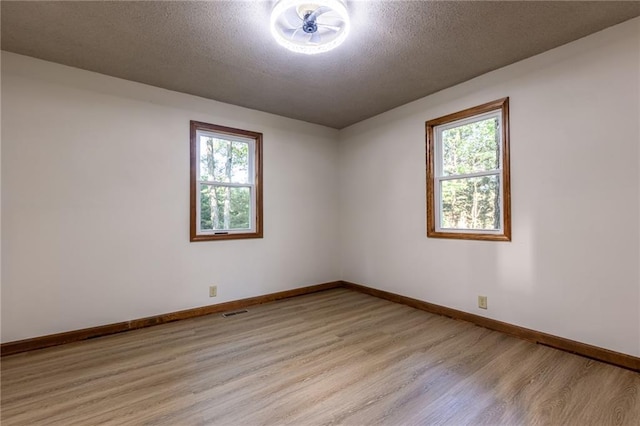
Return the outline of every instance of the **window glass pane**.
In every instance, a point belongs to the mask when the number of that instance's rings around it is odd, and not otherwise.
[[[251,212],[250,187],[230,187],[201,184],[200,188],[201,216],[201,221],[200,225],[202,230],[230,230],[249,229]]]
[[[477,230],[499,230],[501,226],[500,209],[500,180],[498,175],[487,176],[459,179],[454,179],[441,181],[441,228]]]
[[[487,119],[463,125],[442,131],[442,147],[443,175],[457,175],[494,170],[499,168],[500,160],[498,118],[494,117]]]
[[[200,156],[199,160],[200,168],[200,180],[237,183],[249,183],[249,144],[242,142],[232,141],[201,135],[199,139],[199,148]]]

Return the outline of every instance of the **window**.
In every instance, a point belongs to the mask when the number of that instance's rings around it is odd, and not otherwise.
[[[509,150],[508,97],[426,122],[427,178],[427,237],[506,241],[511,241]]]
[[[262,238],[262,134],[199,122],[191,121],[190,130],[190,170],[191,176],[190,199],[190,241],[196,241],[237,239],[246,238]]]

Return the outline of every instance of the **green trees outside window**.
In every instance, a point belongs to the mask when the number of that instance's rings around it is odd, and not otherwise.
[[[200,183],[200,226],[202,230],[221,230],[250,229],[251,225],[250,216],[251,209],[250,186],[240,187],[231,187],[213,183]],[[199,154],[200,170],[200,180],[208,182],[248,184],[249,166],[249,143],[221,139],[205,134],[200,134],[200,156]]]

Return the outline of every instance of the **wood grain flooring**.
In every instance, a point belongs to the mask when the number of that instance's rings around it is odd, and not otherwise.
[[[105,337],[4,357],[1,366],[1,418],[3,426],[18,425],[328,425],[335,424],[358,425],[640,425],[640,374],[512,337],[507,335],[345,289],[335,289],[248,308],[250,312],[226,318],[211,315]]]

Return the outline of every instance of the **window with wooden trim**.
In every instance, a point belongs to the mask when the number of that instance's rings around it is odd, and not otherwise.
[[[263,238],[262,204],[262,134],[255,132],[194,121],[190,122],[190,241],[203,241],[254,238]]]
[[[509,117],[508,98],[504,98],[426,122],[427,192],[427,237],[443,238],[507,241],[511,240],[510,186],[509,163]]]

